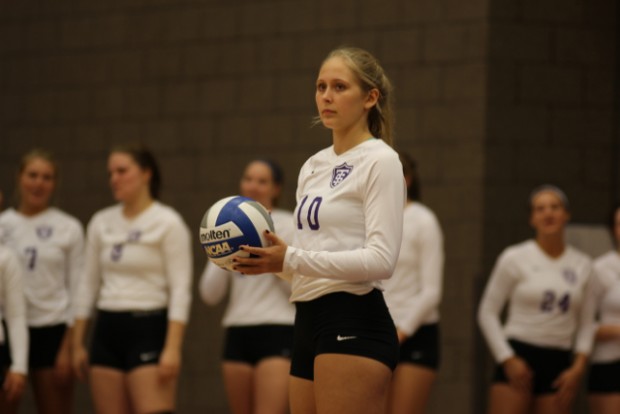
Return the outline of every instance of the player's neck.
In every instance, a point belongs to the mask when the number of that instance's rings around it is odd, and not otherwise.
[[[23,204],[20,204],[18,208],[19,213],[25,216],[30,217],[35,216],[41,213],[46,210],[49,206],[45,205],[41,206],[35,206]]]
[[[147,209],[154,201],[151,196],[147,193],[141,193],[134,198],[123,203],[123,215],[127,218],[134,218]]]
[[[536,240],[539,247],[549,256],[553,258],[556,258],[562,255],[565,249],[564,236],[562,232],[557,234],[543,235],[537,235]]]
[[[356,125],[350,128],[342,130],[333,130],[333,138],[334,152],[338,155],[342,154],[347,151],[373,137],[372,135],[366,126]]]

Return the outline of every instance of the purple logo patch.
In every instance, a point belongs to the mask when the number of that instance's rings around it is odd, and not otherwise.
[[[43,240],[50,238],[53,232],[53,228],[50,226],[40,226],[36,228],[36,233],[39,238]]]
[[[141,236],[141,231],[139,230],[133,230],[129,232],[127,240],[130,242],[138,242]]]
[[[565,280],[570,284],[575,284],[577,280],[577,276],[573,269],[572,269],[566,268],[568,269],[564,269],[562,274]]]
[[[346,179],[351,172],[354,166],[350,166],[345,163],[334,168],[332,174],[332,178],[330,183],[330,187],[333,188],[339,184]]]

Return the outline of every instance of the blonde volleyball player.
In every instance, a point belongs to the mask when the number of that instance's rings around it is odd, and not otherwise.
[[[407,203],[404,213],[403,237],[399,256],[393,276],[385,282],[385,298],[397,329],[400,345],[400,358],[391,384],[388,405],[388,414],[412,414],[425,412],[439,365],[440,356],[439,325],[439,305],[442,289],[444,256],[442,231],[434,213],[420,202],[420,185],[415,161],[405,154],[399,153],[407,186]]]
[[[491,388],[488,412],[507,414],[533,413],[540,414],[568,414],[585,368],[592,341],[591,328],[591,308],[584,299],[590,295],[586,291],[591,273],[591,261],[586,255],[565,244],[564,229],[570,217],[567,197],[555,186],[541,186],[533,191],[530,198],[530,223],[536,232],[535,238],[507,248],[498,259],[479,306],[478,319],[480,326],[495,359],[498,363]],[[508,301],[508,316],[504,326],[500,322],[500,313]]]
[[[332,130],[333,145],[319,152],[307,160],[299,174],[295,215],[295,232],[290,246],[272,234],[267,234],[274,245],[266,248],[243,247],[258,258],[238,258],[238,270],[248,274],[282,272],[282,277],[292,277],[292,300],[297,307],[290,384],[290,401],[292,414],[313,413],[361,413],[372,414],[385,412],[390,380],[398,359],[398,342],[395,327],[380,290],[380,280],[391,277],[399,252],[402,232],[405,192],[402,168],[395,151],[391,147],[391,85],[376,59],[366,51],[355,48],[340,48],[331,52],[321,66],[316,83],[315,97],[320,119],[324,126]]]
[[[205,269],[200,282],[200,293],[205,303],[214,305],[222,299],[230,284],[230,298],[222,324],[226,329],[226,336],[222,368],[229,406],[233,414],[284,414],[288,412],[288,377],[293,338],[294,307],[288,300],[291,291],[289,283],[272,274],[256,278],[224,270],[210,262]],[[240,194],[258,201],[270,211],[277,234],[286,241],[291,241],[293,229],[293,213],[274,207],[282,187],[282,173],[279,166],[269,160],[254,160],[246,166],[240,182]]]
[[[10,208],[0,215],[0,226],[5,243],[13,248],[22,262],[30,338],[29,370],[38,412],[44,414],[63,414],[73,412],[74,379],[71,366],[71,296],[83,271],[83,229],[78,220],[51,205],[58,178],[58,166],[52,155],[45,150],[33,150],[22,158],[17,177],[18,204],[16,209]]]
[[[13,414],[17,413],[26,382],[28,358],[28,336],[26,308],[23,283],[23,272],[19,259],[11,249],[0,244],[0,320],[3,324],[0,324],[0,413],[7,414]],[[9,338],[7,342],[7,333]]]
[[[88,375],[96,412],[100,414],[115,414],[136,413],[141,414],[170,413],[174,411],[178,376],[181,363],[181,347],[191,299],[190,291],[192,268],[190,233],[180,215],[173,209],[157,201],[161,181],[158,166],[152,154],[140,145],[115,148],[108,157],[109,180],[113,195],[119,204],[103,209],[94,215],[87,228],[85,275],[79,286],[75,302],[74,353],[74,369],[82,380]],[[94,304],[98,309],[88,364],[84,340],[87,322]]]
[[[595,293],[599,318],[595,344],[592,354],[588,383],[590,414],[611,414],[620,413],[620,205],[617,205],[612,214],[610,226],[616,249],[607,253],[594,261]]]

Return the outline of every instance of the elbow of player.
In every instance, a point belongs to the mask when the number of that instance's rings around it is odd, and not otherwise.
[[[207,305],[211,306],[215,306],[219,302],[217,296],[213,295],[211,291],[203,289],[201,289],[200,292],[200,296],[203,302]]]
[[[372,273],[369,278],[373,280],[385,280],[391,278],[393,274],[395,267],[395,262],[383,258],[377,262],[377,265]]]

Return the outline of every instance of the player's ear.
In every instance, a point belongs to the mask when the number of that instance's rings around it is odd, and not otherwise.
[[[364,106],[367,110],[369,110],[377,104],[380,94],[379,90],[377,88],[373,88],[367,93],[366,100]]]

